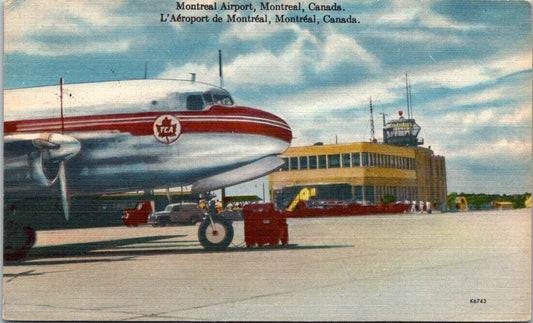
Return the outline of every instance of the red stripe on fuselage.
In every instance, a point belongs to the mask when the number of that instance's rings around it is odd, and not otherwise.
[[[292,141],[292,133],[287,123],[280,118],[267,112],[255,109],[243,107],[229,107],[213,106],[209,110],[201,111],[155,112],[101,115],[77,117],[65,117],[63,120],[65,132],[106,131],[116,130],[122,132],[127,132],[137,136],[152,135],[154,122],[158,116],[168,114],[176,116],[180,121],[181,133],[238,133],[262,135],[278,138],[287,142]],[[4,130],[5,134],[32,132],[61,132],[61,118],[50,118],[48,119],[38,119],[11,121],[4,122]]]

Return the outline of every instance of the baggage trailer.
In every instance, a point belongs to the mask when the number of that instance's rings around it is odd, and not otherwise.
[[[287,245],[289,237],[288,234],[288,226],[286,220],[286,216],[285,212],[277,210],[273,203],[263,203],[259,204],[251,204],[247,205],[243,208],[245,241],[247,247],[252,247],[256,245],[261,247],[267,244],[272,246]]]

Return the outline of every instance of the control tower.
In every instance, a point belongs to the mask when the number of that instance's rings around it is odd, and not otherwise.
[[[391,145],[409,147],[415,147],[423,144],[423,139],[419,139],[418,137],[421,127],[417,124],[412,116],[411,93],[410,86],[406,73],[406,88],[407,110],[408,118],[404,118],[403,111],[399,110],[399,118],[385,123],[384,121],[383,136],[383,143]]]
[[[419,139],[418,137],[421,127],[417,124],[413,118],[403,118],[403,111],[399,110],[399,118],[388,122],[384,125],[383,132],[383,142],[386,144],[401,146],[415,147],[423,144],[423,139]]]

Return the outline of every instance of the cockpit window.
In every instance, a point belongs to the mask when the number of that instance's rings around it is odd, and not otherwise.
[[[211,105],[215,104],[213,102],[212,94],[209,92],[205,92],[204,94],[203,92],[203,97],[206,105]]]
[[[213,97],[215,104],[226,105],[233,105],[233,101],[229,95],[225,94],[213,94]]]
[[[149,102],[149,107],[150,111],[185,111],[183,110],[192,111],[202,111],[214,105],[233,106],[234,102],[229,93],[222,89],[216,88],[212,88],[204,92],[176,92],[169,94],[166,98],[155,99]]]
[[[197,111],[205,109],[204,108],[204,102],[201,95],[188,95],[186,101],[186,109],[189,110]]]
[[[225,91],[216,89],[212,89],[212,90],[205,92],[204,92],[203,96],[205,101],[207,105],[223,105],[230,106],[234,104],[234,103],[230,95]]]

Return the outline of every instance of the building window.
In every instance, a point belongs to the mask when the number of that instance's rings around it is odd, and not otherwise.
[[[319,168],[323,169],[326,168],[327,168],[327,159],[326,155],[320,155],[318,156]]]
[[[309,169],[317,169],[317,157],[315,156],[309,156]]]
[[[352,186],[348,184],[331,184],[327,185],[318,185],[316,188],[316,199],[323,200],[330,200],[345,201],[352,200]]]
[[[300,169],[301,170],[307,170],[308,168],[308,157],[306,156],[301,156],[303,157],[299,157]]]
[[[364,188],[364,200],[370,203],[375,203],[374,188],[374,186],[370,185],[365,185]]]
[[[368,166],[368,153],[364,152],[362,154],[362,166]]]
[[[352,153],[352,158],[353,162],[352,166],[355,167],[359,167],[360,165],[360,153]]]
[[[289,167],[289,162],[288,158],[282,158],[282,159],[284,163],[281,167],[281,170],[284,171],[288,171]]]
[[[351,166],[350,159],[350,154],[343,154],[342,156],[343,162],[342,166],[345,167],[349,167]]]
[[[290,167],[289,165],[290,170],[298,170],[298,157],[291,157],[290,160]]]
[[[363,191],[362,186],[358,185],[359,186],[354,186],[354,198],[356,202],[361,203],[362,203],[363,199]]]
[[[338,154],[334,154],[336,155],[328,155],[328,168],[339,168],[340,166],[340,155]]]

